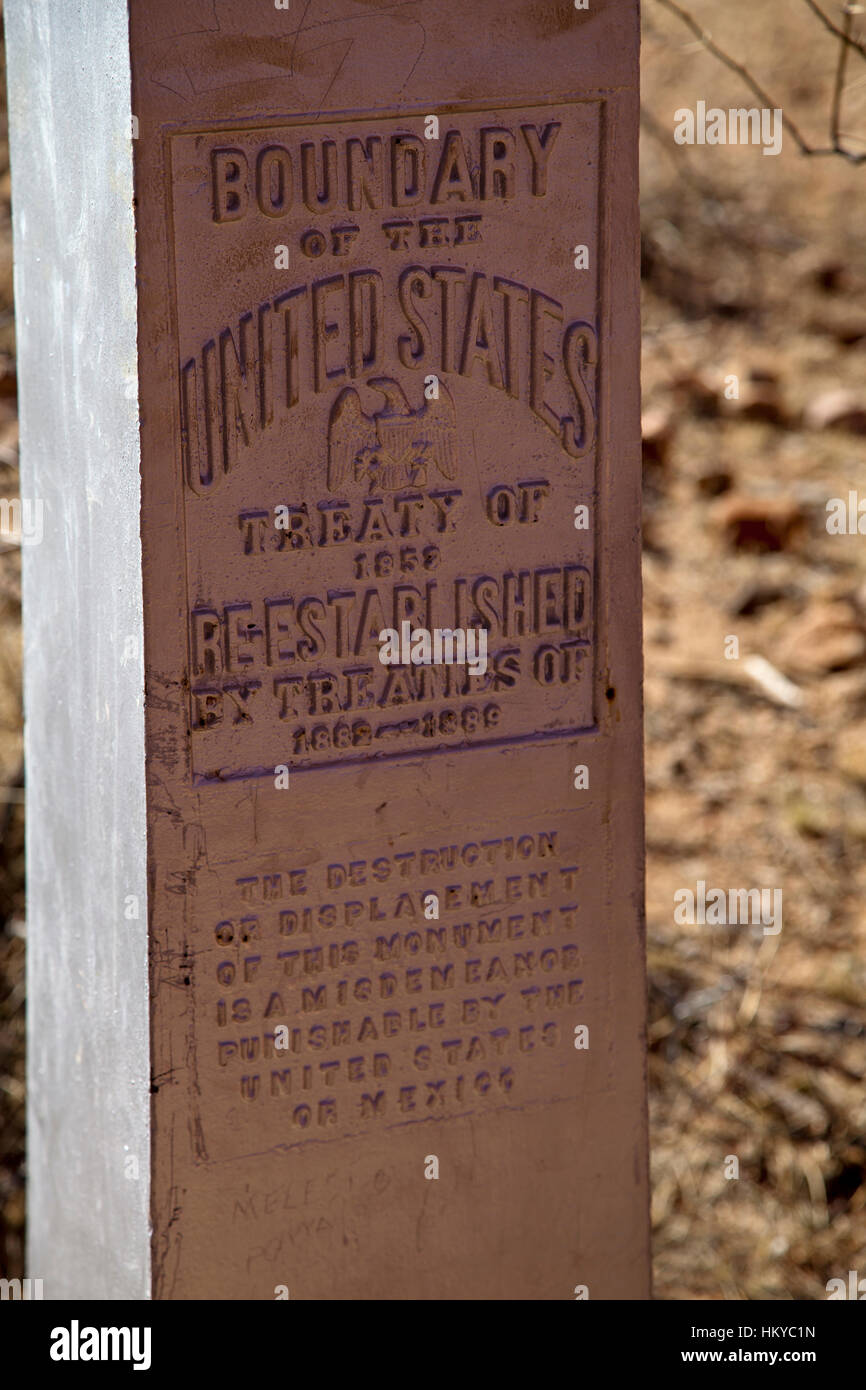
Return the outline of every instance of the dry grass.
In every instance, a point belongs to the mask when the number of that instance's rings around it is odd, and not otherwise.
[[[866,488],[865,440],[848,432],[806,429],[802,411],[826,388],[846,385],[866,403],[866,266],[861,235],[866,173],[835,160],[806,161],[788,144],[778,159],[757,150],[677,148],[670,137],[677,107],[753,105],[734,76],[715,65],[666,12],[645,0],[644,94],[645,406],[669,415],[673,437],[666,459],[647,468],[645,583],[650,1064],[656,1297],[671,1299],[823,1299],[827,1279],[866,1265],[866,956],[866,537],[827,535],[825,500]],[[723,7],[696,0],[691,9],[721,45],[742,56],[818,138],[836,57],[803,6],[735,0]],[[777,937],[748,927],[679,926],[673,921],[674,893],[699,881],[721,888],[777,887],[783,889],[783,929]],[[727,494],[783,499],[802,518],[800,527],[776,554],[732,548],[715,520],[714,489],[729,483]],[[748,654],[763,656],[799,685],[804,701],[798,710],[779,708],[758,692],[742,671]],[[773,407],[762,419],[712,400],[728,374],[738,374],[744,401],[751,372]],[[848,100],[848,129],[866,136],[864,64]],[[739,638],[740,661],[724,658],[728,636]],[[739,1159],[739,1180],[724,1177],[729,1154]]]

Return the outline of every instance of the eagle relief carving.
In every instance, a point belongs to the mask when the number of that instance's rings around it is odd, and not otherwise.
[[[384,407],[371,415],[364,413],[358,393],[352,386],[343,389],[334,403],[330,417],[328,437],[328,486],[333,493],[342,490],[349,481],[364,482],[370,491],[394,491],[427,483],[434,465],[446,479],[454,480],[457,470],[455,406],[448,389],[440,381],[438,399],[426,400],[419,409],[413,411],[401,386],[392,378],[372,378],[366,384],[383,395]]]

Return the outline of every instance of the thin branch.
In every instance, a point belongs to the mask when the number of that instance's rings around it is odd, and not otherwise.
[[[675,0],[657,0],[657,2],[677,16],[712,55],[730,69],[737,73],[750,89],[765,105],[775,109],[776,104],[742,64],[719,48],[714,42],[710,34],[701,27],[691,14],[680,7]]]
[[[866,44],[855,38],[844,29],[838,28],[826,14],[822,11],[814,0],[804,0],[805,4],[830,32],[842,42],[845,47],[851,48],[866,60]],[[846,21],[851,19],[858,11],[854,8],[845,6]]]
[[[691,14],[673,0],[655,0],[659,4],[672,13],[685,25],[706,50],[721,63],[737,74],[764,106],[773,110],[781,110],[783,122],[802,154],[812,157],[837,155],[856,165],[866,162],[866,153],[859,154],[834,144],[828,147],[815,147],[807,141],[794,121],[760,85],[744,65],[716,45],[709,33],[702,28]]]
[[[839,55],[830,118],[830,136],[834,149],[841,150],[840,139],[840,124],[842,99],[844,88],[844,79],[848,55],[848,47],[846,42],[841,42],[839,48]],[[844,29],[843,38],[848,38],[852,20],[851,12],[847,6],[844,12]]]
[[[643,128],[659,143],[669,156],[686,183],[690,184],[704,197],[719,201],[713,184],[695,171],[688,162],[677,158],[679,152],[671,140],[669,130],[661,124],[645,105],[640,103],[640,121]]]

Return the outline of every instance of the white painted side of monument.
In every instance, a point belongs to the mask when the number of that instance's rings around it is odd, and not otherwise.
[[[26,740],[29,1111],[29,1275],[43,1280],[45,1298],[149,1298],[149,1054],[139,449],[130,79],[127,0],[7,0],[5,7],[13,197],[22,496],[44,502],[44,538],[23,548],[24,651]]]

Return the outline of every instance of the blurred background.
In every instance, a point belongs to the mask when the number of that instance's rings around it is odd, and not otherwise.
[[[823,1299],[828,1280],[866,1267],[866,534],[828,534],[827,501],[856,493],[866,501],[866,18],[862,6],[811,0],[643,0],[642,255],[644,333],[644,524],[650,1085],[655,1296],[662,1299]],[[22,1276],[26,1206],[24,1127],[24,891],[20,681],[20,551],[0,542],[0,1276]],[[0,122],[0,497],[18,497],[15,352],[4,81]],[[789,122],[778,158],[754,146],[712,147],[674,143],[675,111],[707,107],[781,107]],[[783,931],[675,924],[674,893],[701,880],[710,887],[783,889]],[[845,52],[834,27],[863,42]],[[829,153],[801,154],[792,130],[809,146]]]

